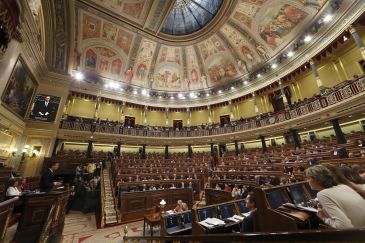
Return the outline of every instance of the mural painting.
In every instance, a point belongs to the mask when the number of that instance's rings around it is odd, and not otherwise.
[[[260,35],[263,40],[269,45],[273,48],[275,48],[283,43],[285,37],[306,17],[307,13],[293,6],[285,4],[286,5],[274,6],[266,11],[263,18],[257,21],[260,23],[259,28]]]
[[[100,37],[101,31],[101,20],[86,14],[83,15],[83,20],[82,39],[95,38],[96,38]]]
[[[102,37],[113,42],[116,40],[117,32],[117,27],[114,25],[108,22],[104,22],[103,27]]]
[[[140,18],[146,1],[144,0],[138,0],[140,1],[133,0],[135,1],[126,2],[124,3],[122,8],[122,12],[129,16],[134,17],[132,18],[138,19]]]
[[[187,62],[188,77],[186,77],[184,81],[183,90],[186,91],[199,89],[203,88],[203,86],[201,82],[201,75],[198,64],[197,56],[193,47],[191,46],[190,46],[186,48],[186,55],[189,59]]]
[[[133,84],[143,86],[147,88],[152,88],[152,83],[153,79],[148,79],[147,76],[156,47],[156,43],[151,41],[147,39],[143,39],[139,48],[138,53],[136,59],[134,70],[135,76],[134,74]]]
[[[131,48],[131,46],[133,39],[133,35],[130,33],[121,29],[119,29],[117,38],[117,42],[116,43],[118,47],[119,47],[128,55]]]
[[[205,41],[199,45],[202,56],[205,61],[208,57],[213,55],[219,52],[224,52],[225,50],[224,46],[219,39],[213,36],[213,37]]]
[[[228,79],[226,78],[231,78],[237,75],[237,71],[235,66],[231,60],[230,59],[230,58],[224,55],[216,55],[207,65],[209,81],[210,86],[216,85],[218,82]]]
[[[221,30],[228,39],[237,50],[239,50],[238,54],[239,53],[242,59],[241,61],[244,65],[245,67],[247,63],[250,66],[260,62],[260,57],[256,51],[255,46],[251,46],[253,45],[237,31],[233,28],[228,25],[224,25]],[[255,43],[253,40],[252,41]]]
[[[236,11],[233,15],[233,18],[236,20],[241,24],[248,26],[250,29],[252,20],[260,9],[260,8],[264,2],[263,0],[243,0],[238,3]]]
[[[178,47],[173,47],[163,46],[160,51],[159,59],[159,63],[166,62],[175,63],[179,65],[182,63],[181,58],[181,49]]]
[[[155,74],[154,82],[153,84],[153,88],[161,90],[180,90],[181,88],[181,75],[179,67],[175,64],[170,63],[162,65]]]
[[[85,53],[85,59],[84,57],[85,62],[84,64],[86,68],[106,74],[111,74],[114,76],[118,76],[121,74],[123,63],[122,58],[114,51],[108,48],[102,47],[94,47],[87,49]]]

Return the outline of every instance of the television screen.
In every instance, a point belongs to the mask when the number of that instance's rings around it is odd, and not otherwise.
[[[246,206],[246,204],[244,200],[243,200],[239,202],[239,207],[240,213],[246,213],[250,211]]]
[[[226,219],[233,216],[234,215],[235,215],[234,211],[233,206],[232,204],[224,204],[226,205],[222,205],[219,207],[221,212],[222,219]]]
[[[206,218],[210,218],[215,217],[214,213],[213,212],[213,208],[202,208],[204,209],[199,209],[198,212],[200,221],[202,221],[206,219]]]
[[[294,185],[287,187],[288,192],[295,205],[306,202],[308,201],[305,195],[304,189],[302,185],[303,184],[297,184],[299,185]]]
[[[310,186],[309,183],[305,183],[305,186],[310,195],[312,199],[315,199],[317,196],[317,191],[313,190]]]
[[[177,215],[173,214],[174,215],[169,215],[166,219],[166,228],[172,228],[178,226],[178,219]]]
[[[271,208],[274,209],[278,208],[279,207],[283,204],[291,201],[289,199],[287,196],[285,189],[277,189],[279,190],[274,190],[267,192],[267,197]]]
[[[184,224],[187,224],[192,223],[191,220],[191,212],[186,212],[182,215],[184,215]]]
[[[42,94],[37,94],[35,97],[29,116],[29,119],[34,120],[48,122],[54,122],[56,117],[61,98],[60,97]]]

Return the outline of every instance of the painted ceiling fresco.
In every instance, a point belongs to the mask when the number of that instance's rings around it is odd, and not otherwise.
[[[100,14],[96,11],[80,8],[76,9],[78,18],[76,44],[75,50],[79,59],[74,68],[93,73],[108,79],[142,88],[166,91],[186,92],[196,90],[207,89],[242,78],[255,68],[277,54],[295,38],[297,38],[299,33],[312,22],[317,14],[326,3],[326,0],[238,0],[228,19],[212,34],[191,44],[170,44],[148,35],[143,35],[128,25],[111,17]],[[90,0],[100,6],[135,22],[142,23],[148,13],[149,1],[145,0]]]

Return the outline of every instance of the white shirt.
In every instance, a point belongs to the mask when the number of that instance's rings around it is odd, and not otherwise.
[[[325,219],[325,223],[332,227],[337,229],[356,228],[365,228],[365,200],[355,191],[351,188],[345,185],[341,184],[336,186],[319,191],[317,194],[318,199],[328,217]]]
[[[19,188],[15,187],[11,186],[12,187],[8,187],[6,194],[6,196],[12,197],[13,196],[17,196],[21,195],[21,192],[17,189]]]

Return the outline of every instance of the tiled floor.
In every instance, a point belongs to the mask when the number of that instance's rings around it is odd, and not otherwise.
[[[124,234],[124,229],[125,225],[121,225],[102,229],[96,229],[95,215],[93,213],[89,214],[85,214],[78,212],[72,211],[66,217],[65,227],[64,227],[62,243],[93,243],[116,242],[122,242]],[[143,234],[143,221],[142,221],[131,223],[127,225],[129,229],[128,236],[137,236]],[[156,232],[157,235],[159,232]]]

